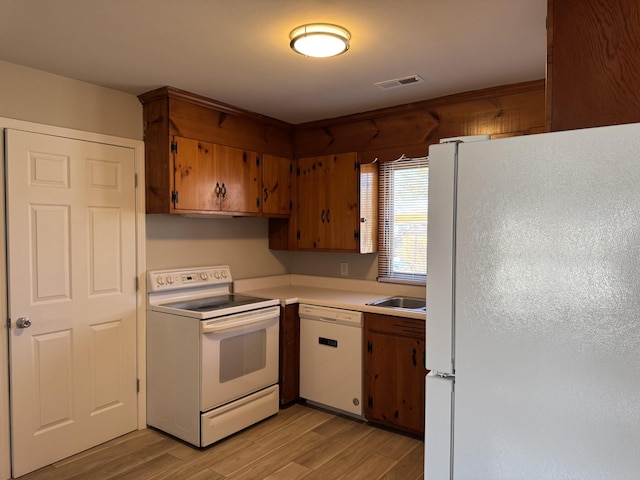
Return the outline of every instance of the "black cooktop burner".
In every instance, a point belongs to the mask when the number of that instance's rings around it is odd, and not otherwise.
[[[230,294],[226,295],[220,295],[191,300],[181,301],[164,304],[162,306],[198,312],[204,312],[216,310],[265,301],[267,299],[236,294]]]

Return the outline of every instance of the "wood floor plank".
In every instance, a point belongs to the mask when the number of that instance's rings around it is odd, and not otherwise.
[[[206,469],[194,475],[187,477],[183,477],[181,476],[173,477],[177,480],[225,480],[226,477],[220,475],[208,469]]]
[[[399,434],[394,433],[392,438],[390,438],[389,442],[381,448],[380,453],[390,458],[399,460],[406,456],[408,452],[417,446],[424,443],[416,439]]]
[[[364,422],[355,419],[351,419],[338,415],[337,415],[332,418],[318,426],[313,431],[327,437],[331,437],[339,433],[345,429],[351,427],[355,424],[355,425],[360,424],[364,425]]]
[[[335,458],[337,456],[350,449],[352,445],[359,441],[369,432],[369,428],[362,424],[353,422],[340,432],[329,438],[315,449],[299,457],[295,457],[295,462],[314,470]],[[318,428],[313,431],[317,432]]]
[[[379,479],[394,466],[397,464],[397,461],[379,453],[377,453],[368,457],[368,458],[343,475],[340,479],[351,480],[375,480]]]
[[[322,411],[309,409],[308,414],[301,416],[292,422],[288,424],[287,428],[280,428],[262,437],[255,443],[251,449],[242,451],[213,465],[212,469],[217,472],[227,476],[252,463],[296,438],[301,436],[315,428],[322,423],[332,418],[332,414]]]
[[[298,464],[294,462],[291,462],[286,465],[263,479],[264,480],[300,480],[307,476],[312,470],[308,468]]]
[[[424,446],[423,442],[418,442],[401,460],[382,477],[382,480],[418,480],[423,477],[424,470],[423,466],[424,462]]]
[[[262,480],[289,463],[296,457],[315,448],[325,441],[325,437],[311,431],[307,432],[294,438],[289,442],[272,451],[267,455],[265,455],[228,476],[228,480]]]
[[[170,469],[181,463],[179,459],[169,454],[166,453],[159,456],[155,456],[142,463],[136,465],[119,473],[118,474],[118,480],[149,480],[154,478],[159,474],[168,469]]]
[[[344,475],[361,463],[366,461],[373,455],[377,453],[379,449],[391,439],[393,434],[386,431],[368,426],[369,430],[366,435],[356,442],[350,447],[334,457],[331,461],[324,464],[319,467],[304,479],[307,480],[322,480],[343,478]]]
[[[188,478],[204,470],[208,470],[205,474],[214,477],[213,474],[222,479],[226,477],[208,468],[212,466],[224,459],[231,457],[244,450],[251,450],[253,443],[239,436],[232,436],[208,447],[200,449],[192,446],[187,446],[193,455],[174,468],[166,471],[154,478],[154,480],[173,480],[176,478]],[[173,450],[168,453],[173,454]]]

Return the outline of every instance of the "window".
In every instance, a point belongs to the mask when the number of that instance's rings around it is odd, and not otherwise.
[[[402,157],[398,160],[382,163],[380,167],[380,211],[379,280],[409,283],[415,282],[426,283],[427,230],[428,158],[410,158]]]

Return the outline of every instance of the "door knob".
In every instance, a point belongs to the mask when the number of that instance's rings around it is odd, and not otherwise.
[[[16,322],[16,323],[17,328],[28,328],[31,326],[31,322],[29,318],[27,317],[20,317]]]

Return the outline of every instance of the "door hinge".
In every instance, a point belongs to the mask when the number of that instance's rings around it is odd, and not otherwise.
[[[259,197],[256,197],[256,207],[258,207],[259,209],[260,205],[260,201]]]
[[[138,173],[134,174],[134,188],[138,188],[138,174],[136,174]]]
[[[293,173],[293,165],[294,164],[290,163],[290,173]]]
[[[135,278],[134,276],[135,287],[135,291],[138,292],[139,290],[139,280],[137,276]]]
[[[296,174],[299,178],[300,174],[300,167],[297,167],[296,172]]]
[[[293,205],[291,200],[290,202],[290,206],[289,207],[291,211],[293,209]]]
[[[298,241],[299,239],[300,241],[301,235],[301,234],[299,230],[298,229],[296,236]]]
[[[179,195],[177,191],[172,191],[171,194],[171,201],[174,203],[178,203],[179,199]]]
[[[368,406],[371,410],[373,407],[373,397],[371,396],[369,396],[367,400]]]
[[[138,379],[136,379],[136,392],[139,393],[140,391],[140,380]]]
[[[355,161],[354,164],[354,170],[357,171],[360,169],[360,165],[359,162]]]
[[[172,143],[171,141],[171,153],[177,154],[178,152],[178,146],[177,142],[173,141]]]
[[[259,167],[260,165],[260,157],[258,156],[256,156],[256,166]]]
[[[7,318],[7,323],[6,321],[7,329],[11,329],[11,319],[9,318]]]
[[[354,232],[354,238],[355,240],[359,240],[359,232],[360,231],[356,230]]]
[[[367,352],[371,354],[372,352],[372,342],[370,341],[368,341],[367,346]]]

